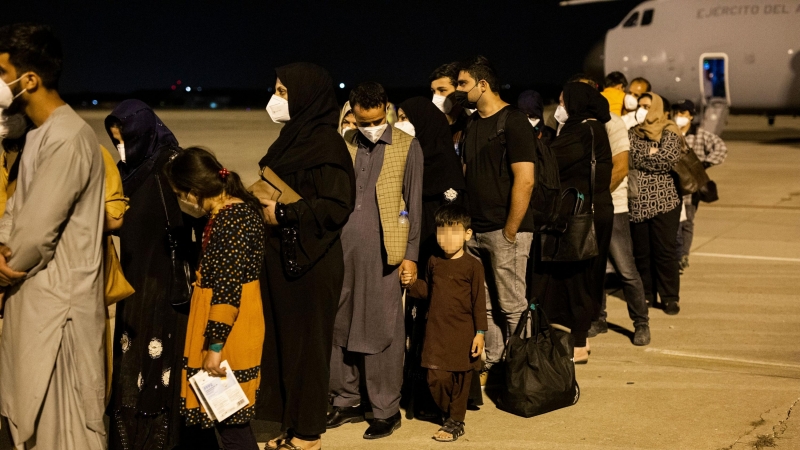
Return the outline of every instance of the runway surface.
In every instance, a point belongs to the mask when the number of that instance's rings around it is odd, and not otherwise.
[[[681,314],[669,317],[659,310],[651,310],[652,344],[645,348],[631,345],[632,327],[624,302],[611,298],[608,303],[609,321],[613,325],[609,333],[590,340],[592,351],[590,364],[576,368],[582,395],[578,405],[538,417],[523,419],[497,410],[489,401],[480,411],[467,413],[466,434],[453,445],[438,444],[429,438],[438,427],[418,420],[406,421],[392,437],[376,441],[362,440],[365,424],[347,425],[324,434],[325,449],[420,449],[449,447],[468,448],[565,449],[751,449],[756,439],[773,440],[779,450],[800,448],[800,320],[800,118],[779,117],[771,128],[764,117],[732,116],[724,136],[730,152],[726,163],[708,172],[718,185],[721,199],[716,203],[699,206],[691,265],[681,279]],[[228,168],[239,172],[248,183],[257,179],[257,162],[280,131],[264,110],[254,111],[158,111],[159,115],[184,146],[200,145],[213,150]],[[101,122],[108,111],[84,111],[80,112],[96,130],[102,144],[112,148]],[[262,437],[277,430],[273,424],[259,424]]]

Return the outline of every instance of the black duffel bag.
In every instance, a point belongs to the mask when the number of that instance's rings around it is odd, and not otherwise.
[[[534,303],[522,315],[514,334],[509,338],[504,357],[505,361],[505,389],[499,397],[497,404],[499,409],[527,418],[569,406],[574,405],[580,397],[580,390],[576,380],[573,358],[574,345],[571,334],[551,326],[544,312]],[[532,316],[534,332],[531,337],[525,338],[529,316]]]

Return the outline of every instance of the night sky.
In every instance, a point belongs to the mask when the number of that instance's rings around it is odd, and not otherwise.
[[[360,81],[374,80],[393,87],[427,86],[429,73],[440,64],[478,54],[488,56],[498,71],[502,82],[514,85],[560,84],[573,73],[581,70],[588,51],[603,38],[606,30],[616,25],[639,1],[624,1],[559,8],[557,1],[402,1],[398,0],[348,1],[187,1],[111,0],[88,2],[66,1],[5,1],[0,12],[0,24],[31,21],[50,24],[63,41],[66,62],[61,83],[61,92],[129,92],[145,89],[164,89],[180,78],[185,85],[213,88],[266,89],[276,66],[297,61],[313,61],[328,69],[337,83],[344,82],[349,87]]]

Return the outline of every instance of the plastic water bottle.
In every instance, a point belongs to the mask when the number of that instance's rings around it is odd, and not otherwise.
[[[407,226],[409,225],[408,212],[404,210],[400,212],[399,219],[399,225],[403,226]]]

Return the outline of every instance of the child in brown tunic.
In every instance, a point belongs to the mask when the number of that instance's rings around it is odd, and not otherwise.
[[[427,281],[417,280],[410,288],[408,294],[418,298],[430,298],[430,305],[422,356],[422,366],[428,369],[427,379],[433,398],[447,418],[444,424],[433,437],[436,441],[449,442],[454,441],[464,434],[464,424],[473,370],[479,366],[484,346],[484,332],[487,328],[487,319],[484,282],[484,270],[480,261],[465,252],[465,243],[472,237],[471,220],[466,209],[461,206],[449,204],[436,211],[437,241],[443,252],[430,258],[427,267]]]

